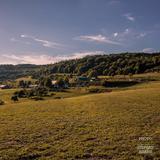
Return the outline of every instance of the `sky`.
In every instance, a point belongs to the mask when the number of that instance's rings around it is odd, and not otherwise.
[[[160,49],[159,41],[160,33],[160,0],[0,0],[0,64],[22,64],[26,63],[37,64],[46,64],[68,59],[80,58],[87,55],[103,54],[107,54],[125,52],[158,52]]]

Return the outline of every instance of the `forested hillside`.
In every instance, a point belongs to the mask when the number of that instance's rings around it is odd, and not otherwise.
[[[38,77],[42,75],[47,75],[55,73],[68,73],[81,75],[94,76],[103,75],[107,75],[111,76],[119,74],[123,75],[134,74],[149,72],[160,71],[160,53],[146,54],[148,53],[123,53],[119,54],[101,55],[88,56],[84,57],[84,58],[71,60],[63,61],[54,64],[46,65],[33,65],[29,64],[13,65],[0,65],[0,80],[10,79],[14,79],[20,77],[22,77],[28,75],[34,76],[36,78],[40,78]]]
[[[125,74],[123,75],[131,74],[158,71],[160,71],[160,53],[149,54],[145,53],[124,53],[122,54],[118,54],[102,55],[88,56],[81,59],[72,60],[60,62],[49,66],[49,69],[48,67],[50,73],[75,73],[79,75],[85,74],[90,76],[101,75],[108,75]]]
[[[39,68],[41,67],[39,66],[29,64],[25,64],[13,65],[9,65],[5,64],[7,65],[0,65],[0,80],[11,80],[9,79],[13,80],[17,78],[25,76],[34,74],[35,71]]]

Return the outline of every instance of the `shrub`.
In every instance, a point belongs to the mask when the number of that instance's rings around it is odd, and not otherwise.
[[[4,101],[0,100],[0,105],[4,105]]]
[[[18,97],[15,95],[11,97],[11,100],[15,101],[13,102],[18,101]]]
[[[14,95],[20,98],[25,98],[27,94],[27,90],[22,90],[14,92]]]
[[[50,96],[54,96],[55,94],[56,93],[51,93]]]
[[[17,98],[28,98],[36,96],[39,97],[49,96],[48,93],[48,89],[47,89],[43,87],[39,87],[29,90],[25,90],[25,89],[18,91],[14,92],[14,95],[12,96],[17,96]],[[13,100],[12,97],[11,99]]]
[[[62,97],[55,97],[55,99],[62,99]]]

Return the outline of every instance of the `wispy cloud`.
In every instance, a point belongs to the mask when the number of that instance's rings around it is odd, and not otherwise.
[[[31,43],[27,41],[22,41],[13,37],[11,38],[10,39],[11,42],[16,42],[29,45]]]
[[[103,51],[87,51],[85,52],[77,52],[70,55],[63,55],[51,56],[46,54],[42,54],[38,55],[36,53],[32,54],[25,53],[23,54],[18,55],[16,54],[4,54],[1,56],[0,57],[0,64],[38,64],[36,65],[41,64],[49,64],[57,62],[71,59],[75,59],[84,57],[88,55],[92,55],[105,54],[105,52]]]
[[[116,41],[122,42],[128,40],[129,37],[130,39],[132,35],[133,36],[133,31],[131,29],[127,28],[123,31],[121,32],[114,32],[112,36]],[[132,38],[133,38],[134,37],[132,37]]]
[[[104,43],[115,45],[123,45],[120,43],[112,40],[108,37],[104,36],[100,34],[98,35],[87,35],[81,36],[74,38],[77,40],[87,41],[91,42]]]
[[[11,40],[9,41],[14,42],[20,42],[18,40],[13,37],[9,39]]]
[[[112,0],[107,3],[110,5],[116,5],[120,3],[120,1],[118,0]]]
[[[151,48],[144,48],[142,51],[145,53],[151,53],[155,52],[155,49]]]
[[[131,13],[127,13],[123,15],[127,20],[134,22],[135,21],[135,17],[133,17]]]
[[[126,41],[130,41],[138,39],[143,38],[149,34],[149,32],[145,31],[138,31],[134,29],[130,28],[126,28],[124,31],[118,32],[114,32],[112,35],[113,39],[115,39],[117,41],[121,42]]]
[[[146,33],[141,33],[137,35],[137,38],[142,38],[146,36],[148,34]]]
[[[46,40],[40,39],[36,37],[23,34],[19,36],[22,38],[28,38],[40,43],[41,45],[48,48],[51,48],[56,49],[54,48],[58,49],[63,47],[65,46],[59,43],[54,42]]]

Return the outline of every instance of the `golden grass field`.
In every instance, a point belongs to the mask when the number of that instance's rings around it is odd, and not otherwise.
[[[150,142],[154,147],[152,157],[159,159],[160,157],[160,82],[152,82],[121,90],[117,90],[110,93],[104,93],[74,96],[67,97],[63,99],[47,99],[43,101],[21,100],[18,102],[11,102],[9,98],[11,94],[14,90],[0,90],[0,98],[4,100],[7,104],[0,106],[0,160],[28,160],[32,159],[49,160],[79,159],[100,160],[106,159],[119,160],[141,160],[144,156],[140,154],[137,148],[142,143],[139,139],[139,137],[152,137]]]

